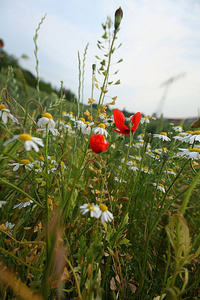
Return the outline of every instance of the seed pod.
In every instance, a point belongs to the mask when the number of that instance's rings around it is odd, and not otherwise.
[[[120,6],[120,8],[116,10],[115,15],[115,22],[114,27],[115,25],[115,30],[116,32],[119,28],[121,21],[123,17],[123,12],[121,8]]]

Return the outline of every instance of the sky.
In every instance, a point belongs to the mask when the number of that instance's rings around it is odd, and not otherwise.
[[[156,112],[170,118],[187,118],[199,116],[200,101],[200,0],[194,0],[74,0],[0,0],[0,37],[5,43],[4,50],[18,58],[21,66],[29,70],[36,75],[33,37],[40,21],[46,13],[45,19],[38,33],[37,43],[38,47],[39,71],[40,78],[58,88],[62,80],[65,87],[78,95],[78,51],[82,61],[86,44],[89,43],[86,56],[84,82],[84,104],[91,97],[92,77],[92,64],[99,66],[99,61],[95,56],[103,57],[103,53],[97,46],[97,40],[101,40],[103,33],[102,25],[109,15],[114,21],[114,13],[120,6],[123,10],[123,17],[118,35],[116,46],[122,43],[121,47],[114,52],[112,59],[111,74],[119,69],[118,74],[110,76],[111,82],[120,79],[121,84],[113,86],[108,90],[106,102],[111,102],[110,97],[118,96],[116,103],[112,108],[125,109],[133,114],[138,111],[150,116]],[[98,101],[99,91],[95,89],[94,98]],[[20,58],[23,53],[29,57],[28,61]],[[119,64],[115,63],[122,57],[123,61]],[[102,81],[102,77],[96,76],[98,80]]]

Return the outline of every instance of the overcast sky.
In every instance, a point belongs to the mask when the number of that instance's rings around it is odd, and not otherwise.
[[[111,97],[118,96],[115,107],[119,109],[125,108],[132,113],[139,111],[147,115],[151,115],[161,107],[165,117],[183,118],[188,117],[197,117],[200,106],[200,0],[194,0],[98,0],[0,0],[0,36],[5,42],[4,50],[18,57],[25,53],[30,59],[25,61],[19,59],[22,66],[36,74],[35,69],[34,46],[33,38],[36,29],[42,17],[46,14],[46,18],[39,31],[38,44],[39,72],[41,78],[56,87],[60,87],[60,81],[64,81],[64,87],[71,89],[77,96],[78,88],[78,50],[82,58],[87,43],[89,43],[86,60],[84,101],[86,104],[91,94],[91,67],[93,63],[99,64],[94,55],[103,57],[103,53],[96,46],[97,40],[101,39],[103,32],[101,24],[106,21],[107,16],[114,18],[115,11],[120,5],[123,10],[124,14],[117,42],[123,45],[113,54],[113,63],[122,58],[123,62],[118,65],[113,64],[112,69],[113,73],[119,66],[119,71],[113,80],[120,79],[121,84],[113,87],[107,95]],[[160,86],[171,78],[175,78],[181,74],[185,75],[177,78],[169,87],[165,100],[161,101],[165,92],[166,85]],[[97,90],[94,97],[98,98]]]

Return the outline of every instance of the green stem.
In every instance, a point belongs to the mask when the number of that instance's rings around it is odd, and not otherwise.
[[[99,100],[96,113],[95,118],[96,121],[98,116],[98,111],[100,107],[103,103],[103,99],[102,98],[104,94],[105,96],[104,90],[105,90],[109,75],[110,66],[111,62],[111,58],[113,51],[114,48],[113,48],[117,33],[115,30],[114,33],[111,45],[109,52],[108,61],[107,70],[106,70],[104,79],[103,84],[101,88],[101,94],[100,92]]]
[[[34,99],[32,99],[28,101],[27,104],[25,115],[23,126],[25,127],[28,115],[29,107],[29,106],[31,102],[35,102],[40,107],[41,111],[41,114],[43,112],[43,108],[40,102]]]

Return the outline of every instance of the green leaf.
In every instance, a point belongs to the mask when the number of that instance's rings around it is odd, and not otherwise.
[[[126,238],[122,239],[119,243],[118,241],[118,245],[128,245],[130,242],[131,241]]]
[[[116,83],[115,81],[115,85],[119,85],[121,83],[119,79]]]

